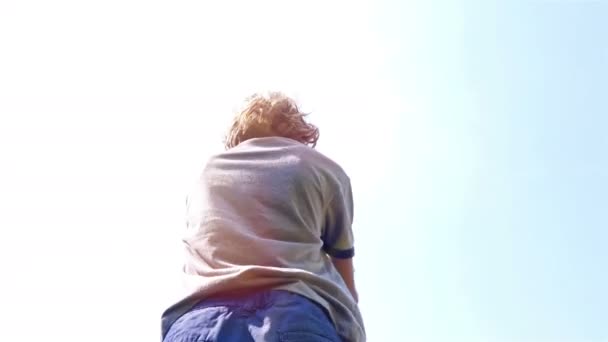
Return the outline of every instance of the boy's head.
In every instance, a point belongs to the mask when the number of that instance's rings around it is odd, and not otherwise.
[[[247,98],[245,102],[245,106],[236,114],[232,125],[225,139],[225,148],[229,149],[249,139],[255,138],[276,136],[289,138],[314,147],[319,137],[319,131],[317,127],[308,123],[304,119],[305,113],[300,112],[297,105],[294,100],[279,92],[272,92],[263,94],[257,93]]]

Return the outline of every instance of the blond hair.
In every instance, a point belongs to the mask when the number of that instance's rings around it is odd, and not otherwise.
[[[264,94],[256,93],[246,99],[244,108],[237,112],[231,127],[225,139],[225,148],[229,149],[249,139],[263,137],[278,136],[292,139],[307,145],[311,145],[314,148],[319,137],[319,130],[316,126],[306,122],[304,118],[307,114],[300,111],[295,101],[291,98],[280,92],[271,92]]]

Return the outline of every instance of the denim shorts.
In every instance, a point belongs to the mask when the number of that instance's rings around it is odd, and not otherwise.
[[[307,298],[291,292],[279,290],[271,290],[244,295],[215,297],[210,299],[203,300],[173,323],[162,342],[256,342],[260,341],[271,342],[337,342],[341,341],[331,320],[323,308]]]

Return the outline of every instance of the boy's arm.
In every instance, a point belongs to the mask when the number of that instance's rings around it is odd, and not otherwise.
[[[333,264],[339,273],[342,277],[356,303],[358,303],[358,294],[356,290],[354,279],[354,273],[353,258],[340,258],[332,257],[331,259]]]

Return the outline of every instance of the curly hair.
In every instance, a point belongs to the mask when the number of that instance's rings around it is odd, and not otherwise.
[[[265,94],[257,93],[252,95],[245,100],[245,106],[236,114],[231,127],[225,138],[225,145],[226,149],[232,148],[244,141],[254,138],[276,136],[289,138],[310,146],[314,148],[319,137],[319,130],[316,126],[306,122],[304,118],[307,114],[300,111],[295,101],[291,98],[280,92],[270,92]]]

